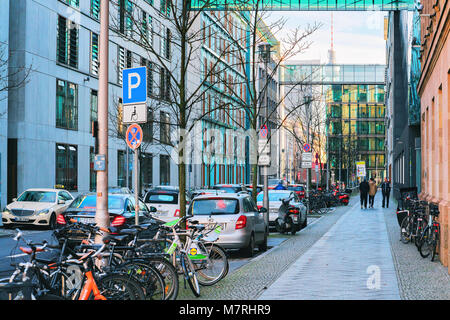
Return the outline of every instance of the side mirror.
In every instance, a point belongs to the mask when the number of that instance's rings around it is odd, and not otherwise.
[[[12,201],[12,202],[16,202],[17,200],[17,198],[13,198]]]
[[[65,200],[59,199],[58,202],[59,205],[63,205],[67,202]]]
[[[261,213],[266,213],[268,211],[267,208],[263,207],[261,207],[258,211]]]
[[[153,212],[157,212],[157,210],[154,206],[150,206],[150,212],[155,213]]]

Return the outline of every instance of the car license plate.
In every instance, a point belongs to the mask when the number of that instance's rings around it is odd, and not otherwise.
[[[293,217],[293,221],[296,222],[298,221],[298,216],[294,215]]]
[[[92,218],[77,218],[77,222],[88,224],[90,224],[94,222],[94,219]]]
[[[19,221],[24,222],[29,221],[29,218],[18,217],[14,219],[16,220],[14,221]]]

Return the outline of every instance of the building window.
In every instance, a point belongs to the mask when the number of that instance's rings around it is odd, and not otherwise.
[[[96,90],[91,90],[90,105],[90,119],[91,123],[98,120],[98,94]],[[92,126],[91,124],[90,132],[92,132]]]
[[[90,13],[91,17],[96,18],[94,19],[99,19],[100,11],[100,0],[90,0]]]
[[[99,58],[99,44],[98,42],[99,38],[98,34],[91,32],[91,43],[90,62],[91,62],[90,67],[90,73],[93,75],[98,76]]]
[[[161,0],[160,3],[160,11],[163,15],[168,16],[170,16],[170,0]]]
[[[170,117],[169,113],[161,111],[160,114],[160,142],[166,144],[170,144]]]
[[[168,155],[160,155],[160,184],[163,185],[170,185],[170,159]]]
[[[128,164],[127,161],[127,155],[126,151],[120,150],[118,150],[118,162],[117,160],[118,166],[117,185],[121,187],[130,187],[132,184],[132,166],[133,162],[132,157],[133,153],[131,152],[128,153]],[[127,183],[127,166],[128,168],[128,186]]]
[[[56,127],[67,129],[76,130],[78,129],[78,103],[78,90],[77,85],[69,82],[57,79],[56,114]]]
[[[118,105],[117,112],[118,110],[117,118],[118,116],[117,123],[117,137],[120,138],[125,138],[125,135],[127,128],[125,124],[124,125],[122,120],[123,118],[123,105],[122,98],[119,98],[118,101]]]
[[[95,156],[94,147],[90,147],[89,159],[90,161],[90,183],[89,190],[92,191],[96,190],[96,171],[94,170],[94,166]]]
[[[142,189],[149,189],[153,184],[152,165],[153,167],[153,155],[149,153],[141,153],[140,158],[140,174],[141,180],[140,184],[142,187]]]
[[[79,8],[79,0],[63,0],[61,1],[73,7],[78,8]]]
[[[60,144],[56,144],[56,175],[55,184],[64,186],[65,189],[74,191],[78,190],[77,185],[77,146],[72,145]]]
[[[121,85],[122,85],[122,72],[124,68],[125,70],[125,49],[122,47],[118,46],[118,54],[117,63],[118,63],[117,67],[118,77],[118,84]]]
[[[57,61],[62,64],[64,64],[74,68],[78,68],[78,25],[62,16],[58,16],[57,43]]]
[[[150,142],[149,143],[153,141],[153,113],[151,109],[149,108],[147,108],[147,122],[144,124],[142,124],[143,136],[143,141],[148,142]]]
[[[166,68],[162,67],[161,66],[160,73],[160,98],[161,100],[170,101],[170,77],[169,72]]]
[[[119,29],[120,33],[125,34],[129,36],[131,35],[133,24],[132,20],[133,4],[130,0],[118,0],[118,13]]]

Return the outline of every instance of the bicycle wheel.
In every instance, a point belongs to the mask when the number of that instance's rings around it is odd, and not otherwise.
[[[112,273],[104,276],[98,279],[96,279],[96,283],[99,289],[101,294],[108,300],[145,300],[145,295],[143,291],[139,282],[133,279],[130,275],[126,275],[117,273]]]
[[[437,247],[439,243],[439,233],[439,229],[437,229],[438,232],[433,232],[433,234],[432,239],[433,237],[432,244],[432,248],[431,261],[434,261],[436,254]]]
[[[145,300],[165,300],[165,283],[163,278],[161,274],[151,265],[147,261],[143,260],[134,261],[125,262],[124,264],[117,266],[116,270],[121,270],[126,273],[126,275],[131,277],[138,282],[140,286],[143,290],[145,295]]]
[[[176,300],[178,294],[179,288],[179,284],[178,273],[176,269],[172,264],[172,263],[167,260],[163,258],[150,258],[145,260],[149,263],[155,267],[157,271],[161,274],[164,280],[165,285],[164,290],[165,296],[165,300]]]
[[[191,259],[198,276],[197,278],[200,285],[207,286],[213,285],[222,279],[228,273],[229,265],[227,255],[223,249],[213,244],[204,244],[205,247],[208,253],[207,259]]]
[[[431,236],[430,235],[431,228],[426,228],[421,238],[419,248],[419,252],[422,257],[425,258],[429,256],[432,250],[432,243],[433,241]]]
[[[418,250],[419,248],[420,242],[422,238],[422,235],[428,223],[426,219],[422,218],[422,220],[418,221],[417,220],[416,231],[416,235],[414,239],[414,242]]]
[[[191,266],[185,253],[181,253],[181,264],[183,271],[184,276],[186,281],[188,282],[189,286],[196,297],[200,297],[200,289],[196,273],[191,267]]]
[[[403,220],[401,224],[400,231],[400,240],[405,244],[406,244],[411,241],[410,230],[411,226],[409,217],[407,215]]]

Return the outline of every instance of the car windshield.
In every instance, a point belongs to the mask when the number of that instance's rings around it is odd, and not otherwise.
[[[274,201],[280,201],[280,199],[284,199],[289,198],[290,194],[290,192],[279,192],[275,193],[273,192],[269,192],[269,202]],[[263,202],[263,194],[262,192],[258,194],[257,198],[257,202]]]
[[[304,191],[304,187],[302,186],[288,186],[288,190],[295,191]]]
[[[40,202],[55,202],[56,198],[56,192],[38,191],[26,191],[16,200],[19,201]]]
[[[97,198],[96,195],[87,195],[82,196],[79,196],[73,201],[69,207],[69,209],[95,209],[96,207],[96,202]],[[123,210],[124,208],[124,202],[123,198],[115,196],[109,195],[108,198],[108,209],[117,210]]]
[[[239,212],[239,207],[237,199],[231,199],[216,198],[212,199],[202,199],[194,200],[191,207],[191,214],[196,215],[207,215],[236,214]]]
[[[178,195],[174,193],[169,193],[158,192],[154,193],[149,193],[146,195],[145,202],[150,203],[154,203],[173,204],[177,204],[178,202]]]

